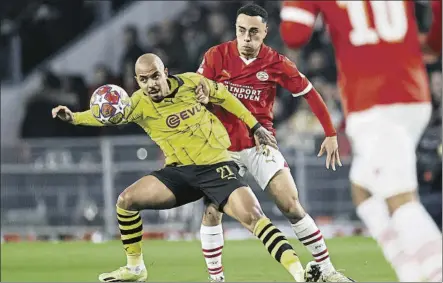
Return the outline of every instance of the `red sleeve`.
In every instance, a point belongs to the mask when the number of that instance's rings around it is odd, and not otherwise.
[[[328,137],[336,135],[336,131],[326,105],[324,101],[318,92],[313,87],[304,97],[307,101],[312,111],[316,116],[320,122],[324,130],[326,136]]]
[[[336,132],[331,118],[326,105],[319,93],[313,87],[311,83],[303,74],[299,72],[295,64],[286,57],[282,56],[283,57],[278,66],[279,73],[275,77],[276,82],[286,89],[292,92],[293,97],[304,96],[313,112],[319,120],[324,130],[326,136],[335,136]]]
[[[276,82],[284,88],[290,91],[294,97],[305,95],[307,93],[312,89],[312,85],[306,77],[299,71],[294,63],[289,59],[285,56],[281,55],[277,55],[279,56],[279,60],[277,65],[278,73],[275,78]]]
[[[280,14],[281,19],[280,30],[281,37],[286,45],[291,48],[300,48],[310,40],[318,11],[316,4],[312,1],[283,1],[282,8]]]
[[[431,27],[427,36],[426,42],[429,47],[435,52],[439,55],[441,55],[442,51],[442,2],[443,1],[439,0],[438,1],[434,1],[431,3],[432,7],[432,22]]]
[[[198,73],[209,79],[214,80],[215,80],[216,74],[218,73],[217,71],[221,63],[222,58],[220,53],[216,47],[211,47],[205,54],[202,62],[197,71],[197,73]]]

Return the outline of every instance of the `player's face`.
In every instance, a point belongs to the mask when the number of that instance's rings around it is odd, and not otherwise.
[[[169,87],[167,82],[168,72],[166,67],[162,70],[161,66],[152,66],[144,70],[136,75],[136,79],[139,86],[146,95],[149,95],[154,102],[159,102],[163,100],[165,96],[169,95]]]
[[[236,25],[236,35],[238,44],[238,48],[241,55],[245,57],[250,58],[257,56],[264,39],[267,34],[267,25],[263,21],[262,17],[258,16],[249,16],[244,14],[240,14],[237,18]]]

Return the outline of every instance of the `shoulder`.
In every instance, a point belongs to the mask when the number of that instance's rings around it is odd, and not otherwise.
[[[143,91],[140,89],[132,93],[131,97],[131,101],[134,107],[135,106],[140,102],[140,101],[143,97],[144,95]]]
[[[132,93],[131,98],[132,99],[140,99],[144,94],[142,90],[140,89]]]
[[[262,55],[265,61],[264,61],[263,65],[264,65],[278,73],[291,73],[295,70],[297,69],[296,64],[283,54],[280,53],[274,49],[268,46],[264,46],[262,47],[266,49],[262,51]]]
[[[217,91],[224,88],[223,84],[222,83],[218,83],[201,75],[197,73],[191,72],[187,72],[189,73],[184,73],[177,75],[175,76],[177,76],[183,80],[185,86],[190,87],[188,88],[193,88],[197,87],[200,83],[203,78],[203,83],[204,83],[211,89]]]
[[[215,57],[219,56],[224,56],[230,53],[232,48],[233,44],[235,44],[235,41],[228,41],[217,45],[213,46],[206,51],[206,55],[212,56]]]
[[[278,52],[274,50],[274,53],[272,62],[278,66],[281,70],[285,72],[289,71],[291,72],[298,69],[295,62],[290,59],[285,55]]]
[[[274,49],[266,45],[263,46],[264,50],[263,55],[271,64],[278,64],[285,63],[289,61],[290,61],[288,57],[280,53]]]
[[[195,72],[187,72],[185,73],[174,75],[179,78],[183,81],[183,84],[190,87],[194,87],[198,85],[201,79],[205,77]]]

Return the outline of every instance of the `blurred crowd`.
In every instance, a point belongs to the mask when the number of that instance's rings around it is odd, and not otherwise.
[[[42,70],[43,78],[41,87],[28,102],[27,109],[21,132],[23,138],[112,135],[143,134],[142,130],[132,125],[109,128],[76,128],[59,122],[43,115],[56,104],[64,104],[75,110],[87,109],[91,93],[99,86],[108,83],[119,84],[130,93],[137,89],[134,73],[134,64],[137,57],[146,52],[153,52],[161,57],[172,74],[197,70],[205,51],[212,46],[235,38],[234,26],[237,8],[249,1],[229,2],[214,1],[202,3],[189,1],[186,9],[175,20],[162,22],[146,28],[144,33],[139,33],[141,27],[127,26],[121,31],[122,44],[126,47],[121,57],[119,73],[113,73],[104,61],[95,67],[95,73],[92,84],[87,85],[81,76],[55,74],[48,70]],[[269,16],[269,33],[266,40],[267,44],[295,61],[299,69],[308,77],[323,96],[327,104],[337,128],[343,128],[342,115],[336,83],[336,72],[333,51],[322,23],[318,21],[310,44],[301,50],[297,51],[287,49],[283,44],[278,31],[279,21],[280,1],[255,1],[267,9]],[[303,99],[293,99],[286,90],[279,88],[274,111],[276,128],[286,129],[279,132],[295,133],[291,135],[286,134],[280,141],[283,145],[286,141],[301,147],[312,147],[312,143],[308,143],[303,139],[297,138],[300,133],[321,134],[322,128]],[[426,57],[435,108],[440,109],[441,93],[441,61]],[[427,31],[429,17],[427,7],[417,2],[417,14],[420,30]]]

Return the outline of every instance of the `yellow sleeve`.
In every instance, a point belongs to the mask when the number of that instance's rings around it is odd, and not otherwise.
[[[97,120],[93,115],[90,109],[86,111],[73,113],[73,119],[72,124],[76,125],[93,126],[97,126],[95,127],[101,126],[105,126],[105,125]]]
[[[113,124],[104,124],[97,120],[92,113],[91,110],[80,112],[73,113],[73,120],[71,123],[75,125],[91,126],[100,127],[98,126],[117,125],[121,125],[126,124],[132,122],[136,123],[143,118],[142,106],[139,103],[141,97],[135,93],[131,98],[131,108],[126,111],[123,118],[120,122]]]
[[[259,123],[249,110],[233,95],[228,91],[222,83],[217,83],[208,79],[204,79],[210,91],[209,96],[209,102],[219,105],[228,111],[236,116],[241,120],[251,129]]]

